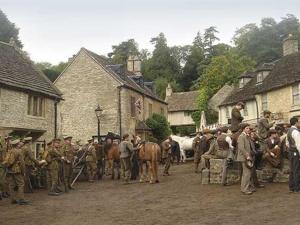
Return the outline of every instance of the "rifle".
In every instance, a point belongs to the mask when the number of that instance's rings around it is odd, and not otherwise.
[[[75,182],[76,182],[78,178],[81,174],[85,166],[86,165],[83,165],[78,173],[71,184],[71,186],[72,188]]]

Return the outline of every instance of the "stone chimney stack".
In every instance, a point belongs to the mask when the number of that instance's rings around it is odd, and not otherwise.
[[[166,89],[166,101],[167,99],[167,98],[171,96],[173,92],[172,89],[171,85],[170,84],[169,82],[168,85]]]
[[[283,40],[283,56],[289,55],[294,53],[298,52],[298,42],[297,38],[293,37],[293,35],[291,34],[289,34],[288,37]]]
[[[141,61],[138,56],[132,56],[132,55],[128,57],[127,64],[127,69],[129,72],[133,72],[136,75],[141,75]]]

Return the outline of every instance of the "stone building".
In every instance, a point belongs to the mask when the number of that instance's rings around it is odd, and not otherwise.
[[[290,35],[283,42],[283,57],[272,63],[266,63],[258,67],[255,72],[251,72],[240,75],[239,83],[232,92],[219,106],[219,124],[226,124],[230,123],[231,111],[232,108],[237,102],[242,101],[247,105],[243,111],[245,122],[256,123],[261,116],[263,111],[267,109],[273,113],[273,117],[278,123],[289,122],[289,119],[293,116],[300,116],[300,94],[299,90],[300,76],[300,54],[298,51],[298,41]]]
[[[192,113],[198,110],[197,103],[197,98],[200,92],[196,91],[184,92],[173,92],[172,88],[169,83],[167,88],[166,89],[166,101],[168,104],[168,123],[169,121],[171,127],[188,126],[190,126],[195,127],[195,123],[192,118]]]
[[[100,120],[100,135],[102,136],[110,132],[122,135],[127,132],[132,133],[142,133],[148,129],[144,122],[148,117],[155,113],[166,115],[167,111],[167,104],[156,96],[151,82],[144,82],[143,77],[140,71],[140,60],[135,57],[129,57],[127,68],[122,65],[110,65],[105,58],[94,53],[82,47],[70,64],[55,81],[55,85],[59,88],[63,95],[64,100],[61,102],[59,110],[60,120],[59,130],[62,135],[72,135],[75,139],[84,141],[92,137],[97,135],[97,119],[95,113],[98,104],[103,111]]]
[[[48,79],[43,73],[36,69],[32,62],[11,42],[11,44],[0,42],[0,136],[11,135],[17,137],[32,136],[35,147],[34,149],[38,150],[43,145],[45,140],[47,141],[56,136],[56,110],[57,104],[61,99],[61,95],[59,91]]]

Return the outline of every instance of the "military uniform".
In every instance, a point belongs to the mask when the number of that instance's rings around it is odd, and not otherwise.
[[[5,168],[3,164],[3,162],[5,158],[6,154],[8,150],[6,143],[0,138],[0,199],[1,201],[2,197],[7,197],[8,187],[5,176]]]
[[[126,140],[125,140],[120,143],[120,158],[121,164],[122,176],[125,182],[127,183],[129,180],[131,176],[131,162],[130,158],[132,154],[137,148],[134,148],[132,143],[130,141]]]
[[[171,165],[172,151],[171,147],[172,147],[170,142],[171,141],[167,140],[162,143],[162,157],[165,164],[165,166],[164,170],[163,175],[169,175],[169,170]]]
[[[30,177],[34,168],[34,164],[38,164],[38,161],[34,158],[31,147],[31,143],[25,143],[23,147],[21,148],[25,163],[25,178],[24,176],[25,184],[25,193],[32,193],[33,191],[32,185],[30,179]],[[32,140],[30,139],[24,139],[25,141],[28,140]]]
[[[64,144],[62,147],[62,153],[63,159],[62,163],[63,175],[63,180],[65,191],[66,192],[70,191],[69,190],[69,189],[73,189],[71,186],[73,175],[73,165],[75,153],[75,151],[72,145],[70,144]]]
[[[59,166],[58,161],[60,161],[62,155],[58,148],[56,148],[52,146],[50,146],[44,151],[43,160],[45,160],[47,163],[47,167],[46,165],[47,171],[47,178],[48,194],[51,195],[57,195],[58,187],[58,174]]]
[[[7,170],[6,178],[8,182],[9,191],[12,203],[24,204],[28,204],[28,202],[24,200],[24,181],[25,165],[23,155],[20,149],[15,146],[19,143],[19,140],[14,140],[16,141],[12,141],[13,147],[6,155],[3,163]]]
[[[93,182],[95,178],[97,170],[97,159],[96,150],[92,143],[88,145],[87,150],[86,163],[88,175],[88,178],[89,182]]]

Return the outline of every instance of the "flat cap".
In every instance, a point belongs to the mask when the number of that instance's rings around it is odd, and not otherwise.
[[[204,129],[203,130],[203,134],[210,134],[211,132],[211,130],[206,128]]]
[[[243,109],[245,107],[245,103],[241,102],[238,102],[237,105],[241,106]]]
[[[272,112],[268,110],[264,110],[263,113],[264,115],[269,114],[273,113]]]
[[[32,139],[32,137],[26,137],[22,140],[27,141],[31,141]]]
[[[70,136],[66,136],[65,135],[64,140],[71,139],[74,137]]]
[[[16,145],[20,143],[20,139],[16,139],[12,141],[11,140],[11,145]]]

